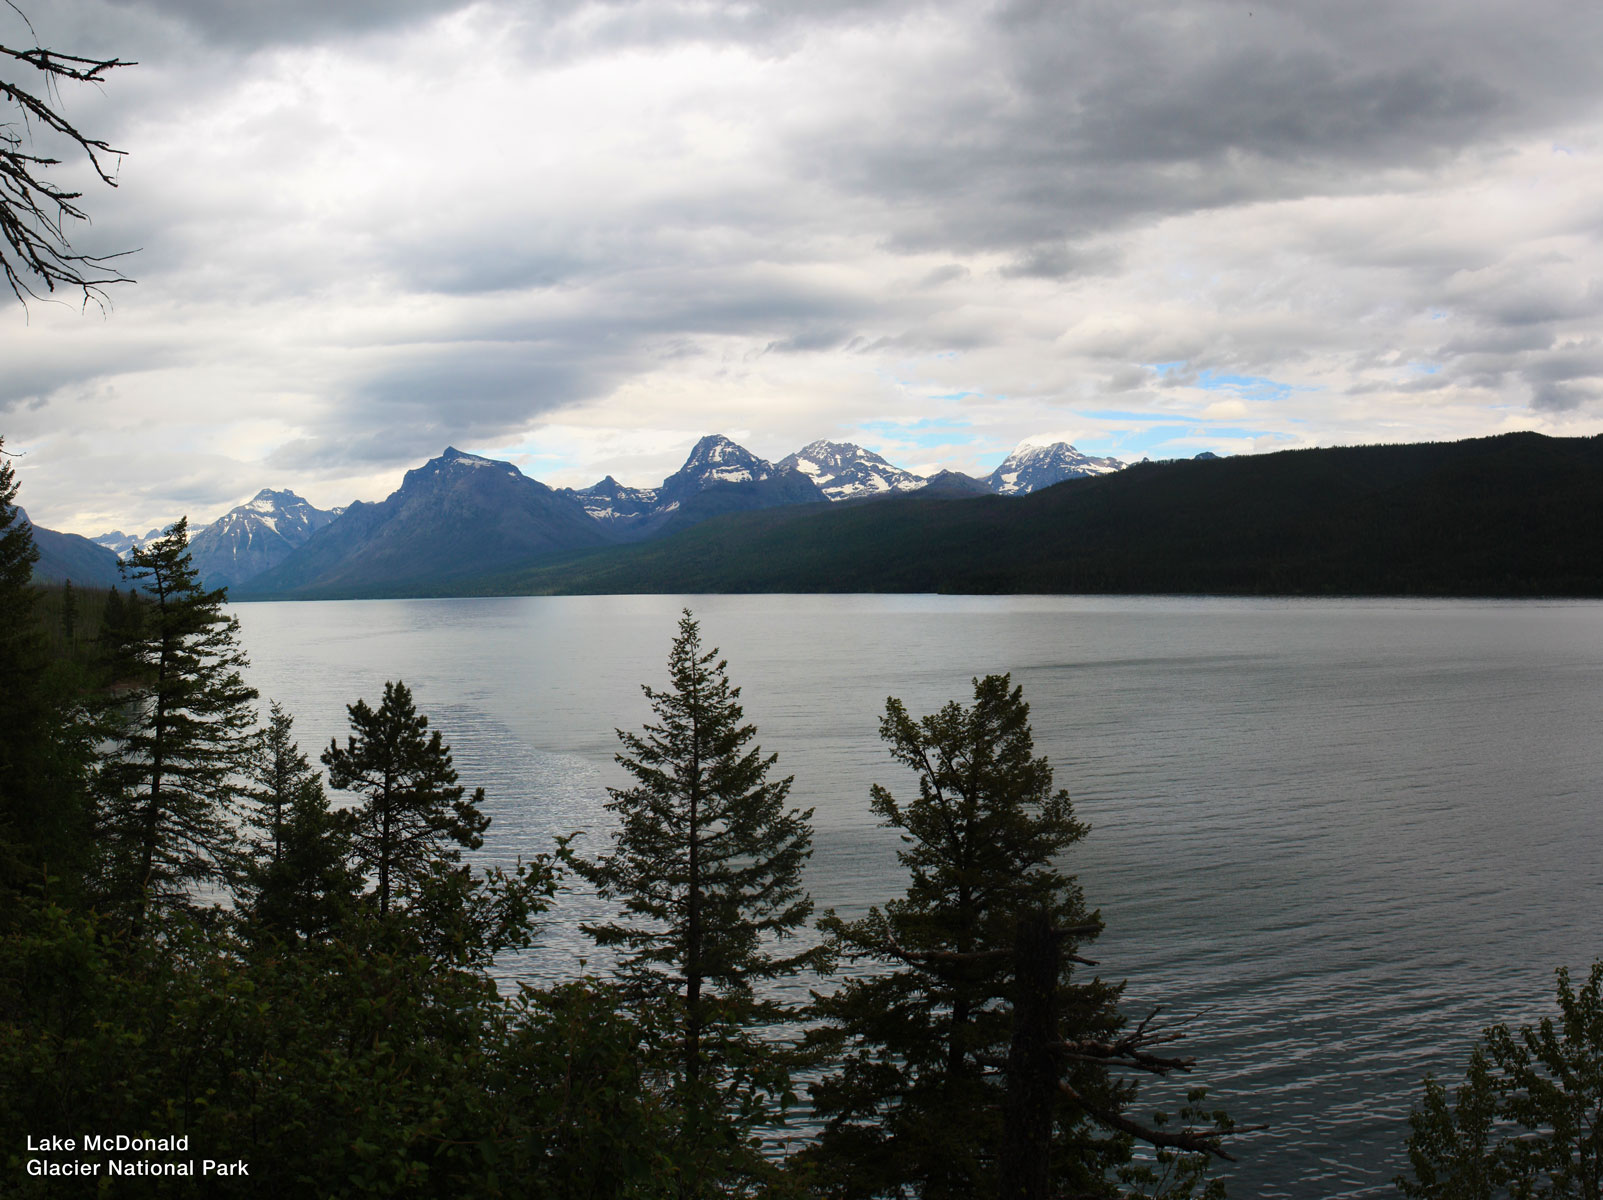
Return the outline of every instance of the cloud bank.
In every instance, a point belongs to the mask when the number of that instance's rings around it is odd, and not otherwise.
[[[1120,457],[1470,436],[1523,427],[1573,435],[1603,429],[1601,77],[1588,51],[1603,39],[1603,13],[1567,4],[853,3],[219,3],[214,0],[60,0],[30,15],[45,45],[140,60],[101,91],[63,96],[79,123],[129,151],[116,192],[88,190],[96,223],[77,239],[88,250],[140,248],[108,317],[50,304],[0,314],[0,431],[17,450],[28,508],[42,524],[84,532],[211,517],[265,486],[289,486],[324,506],[383,495],[406,468],[449,443],[511,458],[550,483],[658,482],[702,433],[724,432],[774,459],[817,437],[855,440],[912,469],[989,470],[1019,439],[1049,435]]]

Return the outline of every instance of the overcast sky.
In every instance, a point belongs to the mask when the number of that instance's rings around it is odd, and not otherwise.
[[[1047,437],[1122,459],[1486,435],[1519,428],[1573,436],[1603,430],[1602,5],[1444,0],[1242,3],[567,2],[454,4],[444,0],[40,0],[25,6],[44,45],[139,60],[100,89],[65,90],[61,103],[82,127],[127,152],[115,192],[82,177],[94,223],[75,239],[85,251],[137,249],[106,313],[44,303],[0,308],[0,434],[20,458],[21,500],[39,524],[89,534],[215,517],[264,486],[290,487],[323,507],[387,495],[404,472],[448,445],[507,459],[552,485],[661,482],[702,433],[721,432],[773,460],[816,438],[856,442],[909,469],[987,471],[1021,439]],[[26,44],[26,28],[0,17],[0,44]]]

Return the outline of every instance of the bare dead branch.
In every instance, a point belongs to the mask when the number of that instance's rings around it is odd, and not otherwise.
[[[38,92],[0,78],[0,102],[13,108],[17,119],[0,123],[0,272],[19,301],[41,297],[38,287],[48,294],[62,287],[80,292],[85,306],[92,300],[104,308],[106,285],[132,281],[110,264],[130,251],[106,255],[80,254],[73,249],[69,235],[70,222],[90,220],[78,203],[84,194],[61,187],[49,178],[50,169],[61,165],[62,159],[32,151],[36,128],[66,140],[83,153],[101,181],[114,189],[118,184],[117,169],[124,152],[83,132],[62,114],[57,89],[61,80],[100,85],[114,69],[136,64],[118,59],[101,59],[63,53],[38,46],[21,49],[0,45],[0,57],[41,72],[43,87]]]
[[[1170,1131],[1150,1127],[1119,1113],[1088,1101],[1066,1082],[1059,1082],[1059,1088],[1064,1094],[1105,1127],[1121,1132],[1158,1148],[1182,1150],[1186,1152],[1208,1154],[1233,1163],[1236,1159],[1218,1144],[1219,1139],[1237,1130],[1208,1130],[1186,1129]]]

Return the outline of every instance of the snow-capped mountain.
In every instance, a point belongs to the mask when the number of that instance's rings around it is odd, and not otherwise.
[[[240,584],[273,567],[310,538],[311,534],[336,518],[344,509],[319,510],[290,490],[261,489],[252,500],[233,509],[214,522],[196,531],[190,539],[190,554],[205,586],[214,588]]]
[[[616,539],[606,527],[590,518],[573,497],[523,475],[514,464],[466,453],[449,446],[443,454],[406,473],[400,487],[380,503],[355,502],[277,565],[253,579],[245,590],[254,595],[424,595],[448,593],[454,580],[519,568],[547,554],[604,545]]]
[[[721,435],[709,435],[698,441],[679,470],[665,479],[657,494],[655,508],[659,512],[669,510],[689,497],[718,484],[735,484],[752,483],[767,479],[776,472],[773,465]]]
[[[835,501],[913,491],[923,487],[926,480],[888,462],[882,457],[854,444],[820,440],[811,443],[780,461],[778,467],[796,469],[811,479],[829,500]]]
[[[592,518],[607,523],[642,517],[650,513],[656,504],[658,488],[632,488],[620,483],[609,474],[596,484],[584,489],[558,489],[576,498]]]
[[[142,535],[125,533],[119,530],[114,531],[91,538],[93,542],[113,551],[119,558],[125,558],[134,547],[143,547],[161,536],[164,529],[157,527]]]
[[[1027,494],[1068,479],[1108,474],[1123,469],[1125,464],[1114,458],[1098,458],[1085,455],[1069,444],[1060,442],[1044,445],[1025,442],[1015,449],[987,479],[991,491],[1007,495]]]
[[[721,435],[710,435],[698,440],[680,469],[665,479],[659,488],[630,488],[608,476],[588,489],[563,489],[563,493],[579,502],[590,516],[628,540],[639,540],[683,527],[725,512],[822,501],[826,498],[805,474],[785,464],[775,466]]]

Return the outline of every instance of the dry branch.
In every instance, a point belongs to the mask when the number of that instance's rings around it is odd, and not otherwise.
[[[25,50],[0,45],[0,58],[40,71],[43,86],[36,91],[0,78],[0,100],[15,109],[15,120],[0,121],[0,256],[0,270],[17,299],[41,298],[37,286],[52,294],[59,286],[80,291],[85,305],[91,300],[103,306],[105,285],[132,281],[109,264],[124,254],[86,255],[74,251],[68,232],[69,222],[90,220],[78,203],[83,194],[57,185],[48,177],[50,168],[61,165],[62,159],[32,151],[36,127],[74,144],[88,160],[101,181],[112,188],[118,185],[116,168],[124,152],[83,132],[60,112],[58,85],[61,80],[101,85],[111,70],[136,64],[118,59],[100,59],[62,53],[37,46]]]
[[[1168,1131],[1145,1125],[1122,1114],[1089,1101],[1066,1082],[1059,1082],[1059,1089],[1100,1123],[1109,1128],[1121,1132],[1159,1148],[1213,1155],[1224,1160],[1234,1162],[1235,1158],[1218,1145],[1218,1139],[1235,1130],[1205,1130],[1187,1129]]]

